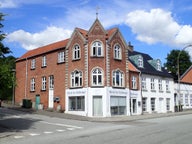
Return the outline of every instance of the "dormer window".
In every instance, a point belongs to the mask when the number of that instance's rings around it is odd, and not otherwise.
[[[159,60],[157,60],[157,70],[160,71],[161,71],[161,61]]]
[[[143,67],[143,60],[142,56],[139,56],[138,59],[138,67]]]

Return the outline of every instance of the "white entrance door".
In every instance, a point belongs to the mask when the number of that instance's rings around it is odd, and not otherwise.
[[[50,76],[49,77],[49,90],[48,103],[48,108],[52,109],[54,106],[54,76],[52,75]]]
[[[164,107],[163,102],[163,98],[159,98],[159,111],[160,113],[163,112],[163,105]]]
[[[102,116],[103,114],[103,109],[102,100],[102,96],[93,96],[93,116]]]

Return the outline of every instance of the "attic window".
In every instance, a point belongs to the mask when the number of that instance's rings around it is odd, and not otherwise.
[[[143,67],[143,60],[142,56],[139,56],[138,59],[138,67]]]
[[[161,61],[159,60],[157,60],[157,70],[160,71],[161,71]]]

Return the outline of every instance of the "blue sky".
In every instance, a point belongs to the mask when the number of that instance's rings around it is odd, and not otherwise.
[[[106,30],[117,26],[128,43],[130,41],[136,51],[147,53],[155,59],[159,59],[164,63],[166,60],[167,54],[173,49],[181,49],[187,45],[192,43],[192,21],[191,17],[192,13],[192,0],[116,0],[0,0],[1,12],[7,15],[4,18],[3,22],[4,26],[3,31],[8,35],[4,41],[4,44],[10,48],[15,57],[20,57],[27,51],[50,43],[69,38],[75,27],[82,28],[88,30],[96,19],[96,7],[99,7],[99,13],[98,18]],[[192,55],[192,48],[187,48],[190,54]]]

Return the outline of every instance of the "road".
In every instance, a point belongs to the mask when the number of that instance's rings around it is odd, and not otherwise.
[[[0,108],[0,144],[54,144],[52,143],[61,144],[96,144],[100,143],[105,144],[166,144],[190,144],[192,140],[192,114],[179,116],[159,118],[154,119],[140,120],[129,122],[97,122],[81,121],[65,119],[54,117],[45,116],[36,114],[29,114],[4,108]]]

